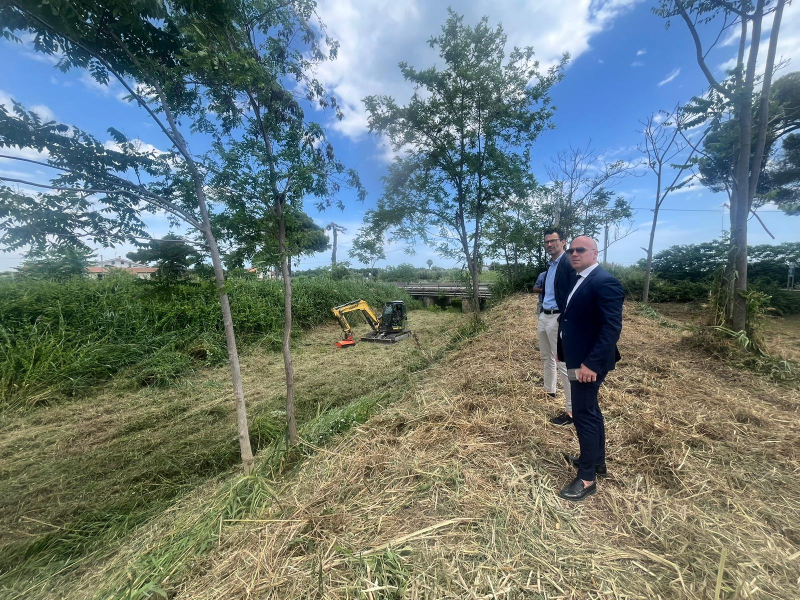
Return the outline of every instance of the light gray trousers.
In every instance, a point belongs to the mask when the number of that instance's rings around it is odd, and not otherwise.
[[[540,351],[543,364],[544,389],[549,393],[557,393],[557,372],[561,379],[565,395],[565,412],[572,412],[570,381],[568,380],[566,363],[557,361],[558,314],[549,315],[541,312],[538,315],[538,323],[537,327]]]

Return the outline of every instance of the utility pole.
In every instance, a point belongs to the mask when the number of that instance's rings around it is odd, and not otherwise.
[[[604,268],[607,264],[607,257],[608,245],[609,224],[606,224],[604,232],[603,253],[603,262]]]
[[[338,233],[341,232],[345,232],[347,228],[345,228],[332,222],[326,226],[326,230],[332,231],[333,235],[332,258],[332,267],[336,266],[337,239]]]
[[[787,290],[793,290],[795,283],[795,272],[796,262],[790,262],[789,267],[787,283]]]

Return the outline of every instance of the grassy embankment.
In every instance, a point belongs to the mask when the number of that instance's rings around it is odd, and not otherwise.
[[[627,306],[621,348],[624,362],[610,375],[601,400],[607,421],[610,471],[596,496],[577,506],[560,500],[555,493],[575,472],[563,462],[562,452],[577,449],[574,430],[549,426],[547,419],[560,407],[540,391],[538,355],[531,351],[535,329],[528,298],[517,296],[487,314],[488,331],[470,340],[464,348],[427,372],[422,383],[389,408],[308,461],[252,519],[222,532],[215,552],[196,565],[190,576],[164,584],[179,598],[588,598],[795,599],[800,569],[800,500],[794,492],[800,465],[800,438],[796,427],[800,398],[797,381],[779,383],[714,359],[694,344],[691,332],[665,320],[650,318],[635,305]],[[113,570],[87,575],[82,585],[92,587],[107,579]],[[139,556],[146,543],[128,546],[128,557]]]
[[[287,455],[284,450],[283,365],[281,354],[258,343],[242,353],[242,368],[250,415],[250,430],[259,469],[253,478],[237,476],[239,461],[228,369],[223,365],[199,371],[168,387],[149,387],[133,390],[112,380],[100,393],[60,403],[0,413],[0,559],[0,597],[9,598],[68,597],[147,597],[151,580],[160,583],[166,572],[183,570],[188,560],[216,545],[224,519],[245,517],[273,495],[272,488],[307,456],[341,432],[367,419],[376,409],[401,397],[414,384],[416,371],[441,355],[448,344],[457,343],[462,315],[452,312],[412,311],[411,324],[424,351],[420,351],[412,338],[391,347],[359,344],[353,349],[337,350],[332,345],[342,334],[335,322],[315,329],[295,340],[296,401],[303,445],[299,452]],[[136,530],[154,519],[160,522],[174,517],[184,525],[174,542],[137,558],[94,587],[75,590],[76,575],[101,569],[121,545],[137,538]],[[180,507],[186,496],[200,500],[199,512],[184,513]],[[369,329],[363,324],[355,328],[360,335]]]
[[[456,326],[456,315],[418,312],[413,314],[427,358],[410,343],[384,350],[362,344],[346,354],[323,351],[313,341],[337,337],[335,327],[313,332],[297,350],[307,395],[324,386],[348,405],[307,421],[302,434],[311,457],[297,463],[276,462],[261,452],[258,476],[244,479],[229,475],[197,477],[160,512],[89,547],[69,572],[57,573],[68,561],[54,553],[28,558],[0,582],[10,597],[143,598],[163,594],[180,598],[427,598],[793,598],[800,573],[800,502],[792,492],[800,465],[800,437],[795,430],[800,399],[796,380],[779,385],[767,378],[723,364],[694,346],[686,329],[627,306],[620,368],[611,375],[601,397],[608,426],[610,477],[601,481],[598,495],[577,506],[559,500],[554,492],[573,475],[560,453],[577,449],[573,430],[551,427],[546,420],[560,407],[542,393],[537,352],[531,351],[536,329],[528,297],[516,296],[487,314],[488,330],[476,337],[439,334]],[[56,423],[62,423],[62,447],[81,442],[75,453],[106,459],[125,414],[108,414],[118,402],[81,402],[42,410],[38,422],[18,422],[42,435],[14,476],[25,490],[25,472],[68,457],[55,453],[41,458]],[[186,419],[203,417],[222,402],[223,369],[189,379],[145,403],[141,389],[125,405],[171,406],[190,393]],[[279,373],[279,357],[248,356],[248,388],[263,384],[257,370]],[[376,394],[391,393],[396,401],[378,414],[351,395],[374,384],[367,406]],[[164,425],[140,432],[137,443],[172,444],[177,435]],[[84,439],[77,432],[82,414],[107,435]],[[135,465],[156,464],[150,448]],[[366,421],[339,438],[329,434]],[[344,388],[332,372],[352,380]],[[445,346],[454,351],[436,364]],[[779,329],[786,332],[794,321],[782,321]],[[7,465],[11,442],[0,459]],[[36,500],[42,511],[55,504]],[[280,390],[258,394],[260,401]],[[62,527],[65,537],[78,529]],[[425,362],[431,367],[410,375]],[[47,473],[65,471],[63,463]],[[314,441],[334,441],[321,448]],[[77,480],[74,490],[88,488]]]

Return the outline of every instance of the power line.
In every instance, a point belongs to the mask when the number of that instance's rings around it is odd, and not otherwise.
[[[666,208],[660,208],[659,212],[669,211],[678,212],[711,212],[715,213],[724,212],[728,212],[728,209],[724,208],[716,209],[688,209]],[[785,213],[781,210],[759,210],[757,214],[772,213]],[[631,210],[635,210],[637,211],[642,210],[653,211],[653,208],[635,207],[631,207]]]

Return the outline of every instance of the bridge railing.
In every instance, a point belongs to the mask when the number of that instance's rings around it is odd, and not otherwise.
[[[471,295],[466,285],[456,282],[398,282],[394,284],[400,288],[405,290],[410,296],[434,296],[467,297]],[[492,296],[490,284],[479,284],[479,298],[488,298]]]

